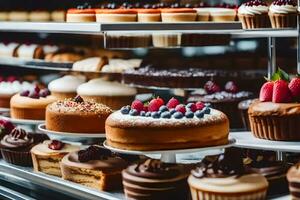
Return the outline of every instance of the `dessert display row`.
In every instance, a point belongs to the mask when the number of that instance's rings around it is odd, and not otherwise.
[[[90,5],[80,6],[76,9],[69,9],[67,13],[66,20],[68,22],[98,22],[102,23],[125,22],[172,22],[170,23],[179,22],[204,21],[224,22],[222,21],[234,21],[238,18],[242,23],[244,29],[265,28],[272,26],[273,28],[296,27],[296,21],[298,13],[296,1],[290,0],[276,0],[269,6],[264,2],[260,0],[252,0],[241,5],[238,9],[201,7],[202,8],[164,8],[128,8],[106,9],[92,9]]]
[[[50,21],[57,22],[64,22],[65,20],[65,18],[66,12],[62,10],[48,11],[43,11],[39,10],[33,11],[24,11],[17,10],[13,11],[0,11],[0,21],[12,21],[23,22],[27,21],[36,22],[46,22]]]

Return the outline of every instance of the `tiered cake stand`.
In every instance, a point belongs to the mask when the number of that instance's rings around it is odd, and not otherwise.
[[[103,145],[108,149],[109,149],[114,152],[118,153],[134,155],[161,155],[160,160],[161,158],[161,161],[169,163],[176,163],[176,155],[179,154],[191,153],[200,152],[205,152],[209,151],[211,155],[213,149],[214,150],[221,150],[230,147],[234,146],[235,142],[235,139],[230,138],[228,144],[224,145],[209,147],[198,148],[184,149],[167,150],[147,151],[140,151],[128,150],[120,149],[112,147],[107,144],[107,141],[104,141]]]

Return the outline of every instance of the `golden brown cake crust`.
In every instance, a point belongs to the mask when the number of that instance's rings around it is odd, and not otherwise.
[[[99,104],[94,102],[84,102],[78,103],[70,99],[69,100],[59,101],[55,102],[47,107],[46,112],[46,128],[49,130],[61,132],[87,133],[103,133],[104,131],[105,121],[107,117],[111,114],[112,110],[103,104]]]
[[[219,111],[213,110],[211,115],[207,115],[204,119],[199,119],[195,117],[192,119],[158,119],[142,117],[135,117],[127,115],[123,115],[118,111],[109,117],[106,122],[106,136],[108,144],[109,145],[116,148],[131,150],[157,150],[170,149],[191,148],[223,145],[228,143],[229,122],[225,114]]]

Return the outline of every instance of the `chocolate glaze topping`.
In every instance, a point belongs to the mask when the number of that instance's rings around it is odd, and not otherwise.
[[[84,150],[80,150],[78,153],[78,160],[81,162],[87,162],[93,160],[107,160],[108,158],[108,157],[112,156],[112,154],[110,150],[106,149],[103,147],[93,145]]]
[[[32,137],[28,135],[28,134],[24,129],[18,128],[16,128],[12,130],[12,132],[8,135],[7,135],[2,139],[0,143],[2,147],[7,148],[14,148],[12,149],[28,147],[32,145],[34,141]]]
[[[60,150],[64,147],[65,143],[62,142],[57,140],[52,140],[50,144],[48,146],[49,149],[56,150]]]
[[[205,157],[203,161],[191,172],[194,177],[199,178],[211,177],[214,178],[220,178],[232,176],[239,176],[244,174],[247,173],[244,167],[242,158],[242,154],[240,150],[231,148],[232,149],[227,149],[224,154],[222,154],[215,156],[209,156]]]
[[[180,172],[180,167],[175,164],[165,163],[155,159],[147,159],[146,161],[133,165],[126,169],[127,172],[132,175],[145,178],[165,179],[176,177]]]

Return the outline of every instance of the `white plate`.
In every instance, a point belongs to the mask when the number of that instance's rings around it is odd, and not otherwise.
[[[41,124],[45,122],[44,120],[35,120],[19,119],[14,119],[9,117],[3,116],[1,116],[2,119],[7,120],[13,123],[13,124],[24,125],[37,125]]]
[[[44,133],[48,135],[52,135],[66,138],[68,137],[77,138],[75,137],[84,138],[105,138],[105,133],[78,133],[62,132],[47,130],[45,124],[40,124],[37,129]]]
[[[288,142],[290,141],[274,141],[256,138],[255,138],[251,132],[232,132],[231,134],[230,132],[230,137],[236,139],[236,144],[233,146],[240,147],[254,149],[271,150],[276,151],[291,152],[300,153],[300,141],[296,142],[294,141]]]
[[[233,146],[235,143],[235,139],[230,138],[228,144],[224,145],[209,147],[198,148],[184,149],[166,150],[148,151],[141,151],[127,150],[119,149],[112,147],[107,144],[107,141],[104,141],[103,145],[108,149],[114,152],[126,154],[138,155],[153,154],[181,154],[197,152],[204,151],[227,148]]]

